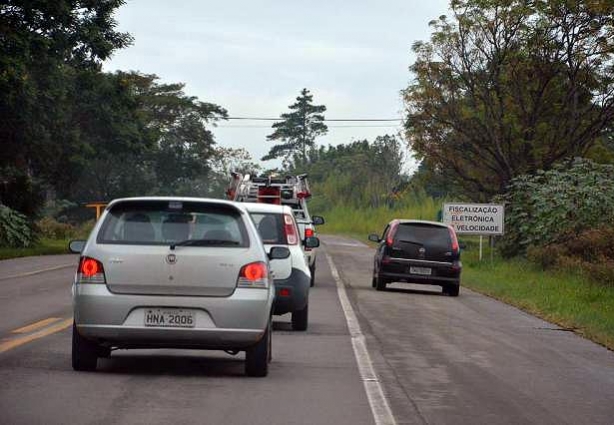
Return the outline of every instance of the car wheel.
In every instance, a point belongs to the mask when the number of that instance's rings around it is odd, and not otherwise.
[[[81,371],[95,371],[97,364],[97,354],[99,349],[98,345],[84,338],[79,334],[75,323],[73,321],[72,336],[72,366],[74,370]]]
[[[380,276],[377,276],[376,280],[375,278],[376,290],[379,291],[384,291],[388,282]]]
[[[306,304],[304,308],[300,310],[292,312],[292,326],[293,330],[298,331],[303,331],[307,330],[308,324],[308,304]]]
[[[375,273],[375,269],[373,272],[372,281],[371,283],[373,288],[376,288],[377,282]]]
[[[311,267],[310,268],[311,276],[310,285],[312,288],[315,284],[315,275],[316,269],[315,264]]]
[[[449,285],[443,288],[443,292],[448,294],[450,296],[456,297],[459,295],[460,289],[460,284],[451,284],[453,285]]]
[[[272,333],[271,330],[271,317],[264,334],[258,343],[246,351],[245,372],[247,376],[256,377],[265,377],[268,373],[268,367],[270,355]]]

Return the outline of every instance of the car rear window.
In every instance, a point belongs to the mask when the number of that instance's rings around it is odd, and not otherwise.
[[[449,229],[446,227],[424,224],[408,223],[399,225],[394,238],[395,241],[414,242],[434,247],[438,247],[447,248],[451,245]]]
[[[287,244],[284,230],[283,215],[274,213],[250,213],[251,216],[258,230],[264,244]]]
[[[240,212],[231,206],[200,202],[166,201],[126,201],[114,205],[106,216],[105,220],[97,236],[97,243],[110,244],[161,245],[190,241],[194,241],[193,246],[208,246],[241,247],[249,246],[249,240]]]

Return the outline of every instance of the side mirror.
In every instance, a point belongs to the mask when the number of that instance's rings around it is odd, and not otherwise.
[[[325,224],[325,221],[323,217],[321,216],[317,216],[311,216],[313,225],[321,225]]]
[[[371,234],[368,236],[368,240],[374,242],[379,243],[381,240],[377,234]]]
[[[304,246],[307,248],[316,248],[320,246],[320,241],[318,237],[312,236],[313,237],[309,237],[304,240]]]
[[[268,255],[268,256],[270,260],[281,259],[285,259],[289,257],[290,255],[290,251],[288,248],[284,247],[272,247]]]
[[[86,242],[85,240],[73,240],[69,242],[69,246],[68,247],[70,252],[78,254],[82,252],[85,246]]]

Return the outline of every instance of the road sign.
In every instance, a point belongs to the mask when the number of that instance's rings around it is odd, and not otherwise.
[[[443,222],[452,226],[458,234],[489,235],[503,235],[504,231],[504,206],[499,204],[480,204],[458,203],[445,203],[443,209]]]

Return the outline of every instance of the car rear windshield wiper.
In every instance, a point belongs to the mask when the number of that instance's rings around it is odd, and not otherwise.
[[[406,243],[413,244],[421,246],[425,246],[424,245],[423,243],[411,240],[407,240],[399,239],[396,241]]]
[[[240,242],[226,239],[190,239],[178,242],[177,242],[170,245],[170,249],[173,250],[178,246],[237,246],[241,245]]]

